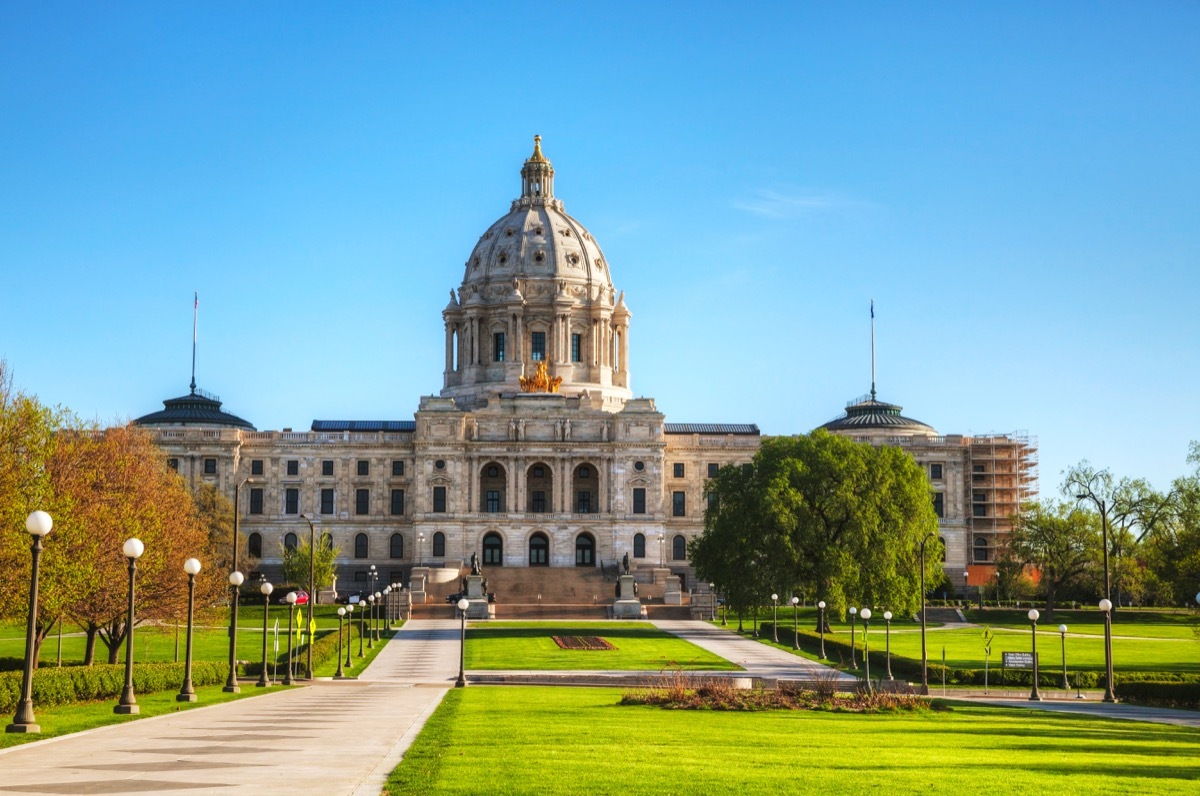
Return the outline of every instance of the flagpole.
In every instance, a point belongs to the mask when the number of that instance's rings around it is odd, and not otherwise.
[[[195,373],[196,359],[197,335],[198,299],[198,292],[194,292],[194,299],[193,328],[193,340],[192,363],[191,380],[190,388],[193,394],[196,389]]]
[[[871,299],[870,306],[871,330],[871,399],[874,400],[876,396],[875,352],[875,332],[873,299]]]

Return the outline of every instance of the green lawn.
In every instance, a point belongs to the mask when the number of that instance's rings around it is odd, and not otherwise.
[[[637,670],[690,669],[735,670],[739,667],[692,644],[655,628],[650,623],[598,621],[594,622],[493,622],[468,624],[465,667],[470,670]],[[560,649],[551,637],[555,635],[591,635],[607,639],[617,649],[605,651],[575,651]]]
[[[620,690],[513,687],[474,687],[450,691],[389,781],[386,793],[440,793],[671,794],[675,793],[954,794],[1176,794],[1195,793],[1200,775],[1200,730],[978,706],[956,707],[953,712],[865,716],[848,714],[769,711],[755,713],[669,710],[619,706]]]

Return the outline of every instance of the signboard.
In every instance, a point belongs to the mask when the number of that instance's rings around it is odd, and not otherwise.
[[[1002,652],[1002,664],[1005,669],[1015,669],[1032,670],[1034,667],[1034,655],[1030,652]]]

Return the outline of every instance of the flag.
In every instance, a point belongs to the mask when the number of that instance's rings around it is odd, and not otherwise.
[[[874,315],[873,298],[870,303],[870,315],[871,319],[874,319]]]

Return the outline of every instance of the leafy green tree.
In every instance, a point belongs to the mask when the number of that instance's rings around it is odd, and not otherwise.
[[[1174,499],[1168,520],[1155,529],[1147,538],[1144,548],[1144,555],[1156,595],[1163,604],[1195,606],[1195,595],[1200,589],[1200,442],[1192,441],[1187,462],[1193,466],[1192,474],[1175,480],[1172,492]]]
[[[1082,581],[1089,571],[1095,569],[1101,547],[1100,530],[1097,517],[1093,513],[1081,510],[1076,505],[1056,502],[1032,503],[1016,521],[1016,525],[1009,539],[1008,551],[1012,559],[1025,566],[1036,568],[1040,573],[1040,588],[1046,598],[1046,614],[1053,614],[1057,594],[1065,588]]]
[[[310,545],[308,539],[302,539],[294,549],[281,544],[283,578],[286,583],[302,585],[308,589],[310,569]],[[316,591],[330,588],[334,582],[337,573],[336,560],[341,553],[340,548],[332,544],[327,536],[323,535],[316,542],[316,554],[313,563]],[[310,599],[317,600],[317,594],[312,594]]]

